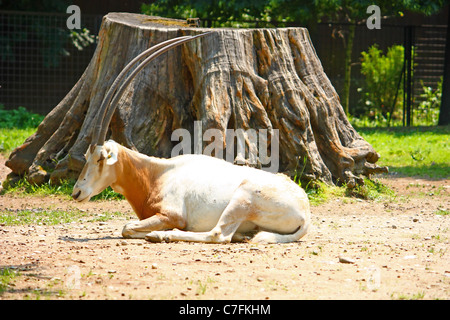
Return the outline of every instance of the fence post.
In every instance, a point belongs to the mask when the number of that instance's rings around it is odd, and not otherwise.
[[[447,26],[446,37],[444,68],[444,72],[442,88],[442,93],[440,111],[438,125],[442,125],[442,126],[450,124],[450,20],[449,21]],[[450,19],[450,5],[448,8],[449,18]]]
[[[413,62],[412,64],[413,57],[414,33],[414,26],[406,26],[404,29],[404,56],[405,76],[404,87],[403,118],[403,124],[405,127],[405,110],[406,112],[406,126],[411,126],[412,101],[413,97],[412,94],[413,74],[412,76],[413,68]]]

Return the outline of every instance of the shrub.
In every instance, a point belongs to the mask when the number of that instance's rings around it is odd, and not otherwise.
[[[438,121],[441,102],[442,92],[442,85],[443,81],[442,76],[435,90],[431,87],[425,86],[422,80],[419,82],[421,83],[423,92],[420,96],[423,99],[418,106],[416,111],[414,110],[415,115],[414,119],[414,123],[418,125],[437,125]]]
[[[10,129],[14,128],[21,129],[31,128],[35,128],[41,123],[44,118],[44,116],[30,112],[26,108],[22,107],[18,107],[17,109],[9,110],[5,110],[3,105],[0,104],[0,128],[5,128]]]
[[[401,99],[403,90],[400,81],[402,76],[404,49],[402,46],[396,45],[388,48],[386,56],[382,52],[376,44],[369,48],[367,52],[362,52],[361,67],[361,72],[365,77],[365,82],[363,88],[359,88],[362,92],[366,113],[375,118],[381,116],[386,120],[389,127],[394,113],[403,107]]]

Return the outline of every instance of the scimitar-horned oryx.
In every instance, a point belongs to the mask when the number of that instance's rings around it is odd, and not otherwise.
[[[151,242],[168,241],[190,241],[220,243],[246,240],[248,235],[257,233],[250,241],[265,243],[294,242],[298,240],[306,234],[310,223],[310,209],[308,199],[303,189],[286,176],[244,166],[238,166],[214,157],[202,155],[182,155],[167,159],[151,157],[126,148],[111,140],[105,142],[106,133],[117,103],[126,87],[134,76],[149,62],[164,52],[178,45],[206,35],[202,34],[195,36],[188,36],[171,39],[146,50],[129,63],[119,75],[105,96],[98,114],[91,144],[85,155],[86,163],[73,189],[73,198],[80,202],[85,202],[109,186],[115,191],[124,195],[140,220],[126,223],[121,234],[126,238],[144,238]],[[126,79],[117,91],[119,84],[135,63],[147,57]]]

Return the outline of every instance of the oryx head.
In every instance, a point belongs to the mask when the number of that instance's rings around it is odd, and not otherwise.
[[[76,200],[82,202],[88,201],[93,196],[98,194],[113,183],[116,179],[116,172],[114,166],[118,159],[118,144],[111,140],[102,145],[89,148],[85,155],[86,163],[73,189],[72,197]]]
[[[128,64],[120,73],[105,96],[99,109],[95,122],[91,143],[85,155],[86,163],[73,189],[72,197],[78,201],[87,201],[93,196],[99,193],[116,180],[116,174],[113,166],[117,162],[118,144],[111,140],[105,143],[107,131],[118,102],[128,85],[138,72],[139,72],[151,61],[168,50],[184,43],[203,36],[211,32],[207,32],[194,36],[185,36],[171,39],[154,46],[141,53]],[[123,79],[133,66],[143,58],[146,59],[136,67],[122,83]]]

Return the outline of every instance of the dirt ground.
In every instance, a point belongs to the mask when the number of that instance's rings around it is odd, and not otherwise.
[[[398,193],[394,201],[369,201],[346,198],[333,199],[324,204],[312,207],[313,228],[301,241],[289,244],[257,245],[248,243],[216,244],[182,243],[148,243],[143,240],[121,239],[122,226],[130,219],[135,218],[127,201],[90,202],[84,205],[57,197],[26,197],[14,195],[0,195],[0,211],[24,209],[62,209],[79,208],[94,215],[118,211],[128,213],[115,219],[104,222],[92,222],[61,224],[53,226],[33,225],[11,226],[0,225],[0,268],[15,268],[19,273],[1,295],[1,299],[262,299],[450,299],[450,216],[435,214],[439,209],[450,210],[450,180],[429,180],[410,178],[386,177],[381,179]],[[0,180],[4,179],[8,171],[3,156],[0,160]]]

